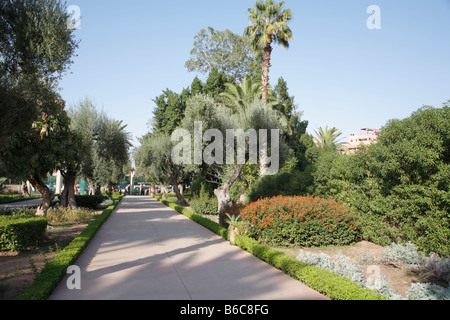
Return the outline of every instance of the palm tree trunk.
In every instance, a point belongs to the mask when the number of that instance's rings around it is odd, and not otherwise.
[[[267,107],[267,103],[269,84],[269,70],[271,66],[270,62],[271,58],[272,49],[271,44],[272,40],[269,40],[265,48],[264,49],[264,60],[262,74],[262,99],[265,107]]]

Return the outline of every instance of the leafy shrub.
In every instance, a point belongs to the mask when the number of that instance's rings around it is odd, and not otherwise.
[[[34,215],[36,210],[30,207],[22,206],[23,207],[10,208],[0,211],[0,216],[10,216],[21,215],[32,216]]]
[[[312,167],[310,167],[303,172],[297,171],[280,173],[272,176],[267,175],[253,183],[246,194],[248,202],[254,202],[262,198],[273,197],[280,195],[288,196],[303,195],[307,194],[308,187],[312,184],[313,180],[311,172]]]
[[[176,194],[174,193],[165,193],[162,195],[164,199],[170,202],[176,202],[177,200]]]
[[[103,195],[75,195],[75,199],[77,206],[90,209],[96,209],[104,200],[108,199],[108,197]]]
[[[218,200],[216,199],[211,199],[209,200],[191,200],[189,203],[194,212],[204,215],[217,215],[218,211]]]
[[[429,283],[412,283],[411,288],[407,293],[407,298],[410,300],[450,300],[450,287],[446,288],[440,286],[435,284]]]
[[[431,281],[436,284],[441,284],[445,286],[450,285],[450,257],[443,258],[434,253],[433,253],[428,256],[423,255],[417,252],[417,247],[412,243],[409,242],[404,245],[393,243],[382,253],[381,259],[381,263],[393,264],[404,268],[416,271],[419,277],[427,281]]]
[[[75,209],[71,209],[59,207],[50,208],[47,213],[47,218],[50,223],[70,222],[71,223],[80,222],[84,222],[90,220],[93,216],[94,212],[90,209],[79,207],[81,208]]]
[[[392,243],[382,254],[382,263],[389,263],[398,265],[401,267],[405,267],[409,269],[417,269],[421,267],[424,261],[424,257],[417,252],[417,247],[413,243],[409,242],[404,245],[395,243]]]
[[[287,246],[291,245],[298,246],[307,246],[344,245],[349,244],[357,240],[359,233],[359,215],[353,212],[346,206],[338,203],[332,200],[315,197],[307,197],[301,196],[293,197],[277,196],[279,197],[262,199],[246,206],[241,212],[243,220],[250,224],[250,234],[254,237],[270,244]]]
[[[351,261],[351,259],[339,252],[333,258],[323,253],[317,254],[306,252],[304,250],[300,250],[297,260],[332,272],[339,276],[347,278],[362,288],[369,288],[388,298],[393,298],[398,299],[402,296],[397,295],[394,288],[390,284],[390,280],[383,275],[378,276],[371,280],[369,285],[369,279],[366,279],[363,269]]]
[[[44,240],[47,224],[47,219],[44,217],[35,217],[24,215],[16,215],[14,216],[0,216],[0,250],[9,250],[16,251],[25,250],[29,248],[38,246],[40,242]]]
[[[443,257],[450,255],[450,217],[448,213],[450,209],[450,100],[442,108],[424,107],[415,112],[409,117],[402,120],[391,120],[383,127],[377,143],[363,148],[354,155],[321,154],[315,163],[316,169],[314,176],[315,196],[333,197],[340,202],[350,205],[363,216],[361,228],[364,239],[384,246],[394,242],[405,242],[410,241],[417,245],[418,249],[426,254],[433,252]]]
[[[318,254],[314,254],[303,251],[305,250],[300,250],[299,254],[297,257],[298,260],[307,263],[307,264],[314,265],[323,269],[331,271],[340,276],[345,277],[354,282],[358,284],[363,286],[365,282],[365,278],[363,269],[359,266],[355,264],[347,257],[340,252],[334,256],[334,259],[327,255],[323,253]]]
[[[234,203],[232,204],[224,207],[219,214],[219,225],[223,226],[224,227],[228,229],[229,225],[228,221],[234,217],[239,216],[244,208],[246,206],[240,203]]]
[[[423,264],[420,269],[419,274],[421,278],[450,287],[450,257],[442,258],[435,254],[431,254],[431,255],[425,258]]]

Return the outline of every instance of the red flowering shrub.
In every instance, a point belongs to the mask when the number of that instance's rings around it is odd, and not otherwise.
[[[337,245],[344,245],[349,244],[357,240],[359,233],[359,215],[353,212],[346,206],[338,203],[331,199],[324,199],[316,197],[295,196],[291,197],[287,196],[279,196],[272,198],[266,198],[247,205],[241,212],[242,219],[248,223],[249,227],[248,231],[250,236],[272,245],[293,246],[302,246],[309,247],[314,246]]]

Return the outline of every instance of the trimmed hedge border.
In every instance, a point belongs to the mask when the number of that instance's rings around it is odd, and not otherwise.
[[[31,286],[24,291],[16,300],[46,300],[61,281],[67,273],[67,268],[73,264],[87,246],[97,231],[117,206],[123,196],[120,196],[114,200],[113,204],[104,210],[102,214],[100,215],[83,230],[81,234],[77,237],[44,267]]]
[[[327,296],[333,300],[390,300],[370,289],[360,287],[355,283],[348,279],[337,275],[329,271],[303,263],[292,257],[279,251],[260,244],[254,239],[244,236],[236,236],[236,245],[295,279],[300,281],[309,287]],[[228,230],[222,227],[218,224],[180,206],[162,199],[152,196],[157,200],[168,206],[192,220],[202,225],[208,229],[229,241],[229,237]]]
[[[44,238],[47,225],[47,220],[45,217],[27,216],[18,215],[16,216],[0,216],[0,250],[7,250],[18,251],[37,246]]]

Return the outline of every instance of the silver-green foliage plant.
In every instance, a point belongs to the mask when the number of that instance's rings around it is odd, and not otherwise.
[[[298,255],[297,259],[308,264],[316,266],[323,269],[328,270],[338,275],[349,279],[364,288],[372,289],[389,298],[399,299],[401,297],[397,295],[396,296],[394,288],[390,284],[390,280],[383,275],[372,276],[367,279],[362,268],[351,261],[352,260],[340,252],[338,253],[332,258],[324,253],[316,254],[309,253],[301,250]]]
[[[410,290],[404,296],[397,294],[391,284],[389,279],[384,274],[376,274],[366,278],[363,269],[359,266],[355,264],[347,257],[340,252],[333,258],[323,253],[317,254],[310,253],[300,250],[297,260],[335,273],[340,276],[348,278],[362,287],[373,289],[382,295],[394,300],[450,300],[450,286],[443,287],[433,283],[412,283]],[[380,261],[397,264],[402,263],[404,265],[419,271],[422,275],[426,274],[429,279],[433,277],[439,281],[448,281],[450,278],[450,258],[440,258],[434,255],[427,257],[421,256],[417,253],[416,247],[410,243],[404,246],[399,244],[393,244],[387,248]],[[362,261],[375,263],[377,260],[371,257],[366,261],[366,257]]]
[[[381,257],[383,263],[390,263],[404,267],[408,269],[416,270],[422,266],[424,261],[424,257],[417,252],[417,247],[413,243],[409,242],[404,245],[395,243],[392,243],[382,254],[382,259]]]
[[[365,280],[364,273],[362,268],[355,264],[347,257],[340,252],[334,256],[334,259],[324,253],[316,254],[305,252],[304,250],[300,250],[299,254],[297,257],[297,259],[308,264],[316,266],[323,269],[331,271],[335,273],[340,276],[345,277],[362,286],[364,286]]]
[[[450,287],[450,257],[442,258],[435,254],[431,254],[431,255],[425,258],[422,266],[419,271],[420,276],[425,279],[431,280],[431,281],[445,284]]]
[[[412,283],[411,288],[406,295],[409,300],[450,300],[450,287],[445,288],[435,284],[429,283]]]

